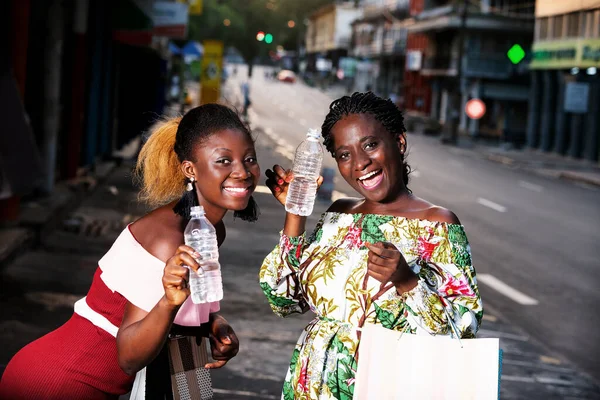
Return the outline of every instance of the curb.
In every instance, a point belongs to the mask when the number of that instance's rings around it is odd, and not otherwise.
[[[561,179],[570,181],[575,182],[582,183],[600,188],[600,177],[596,178],[591,177],[575,172],[567,171],[563,171],[565,172],[560,172],[559,177]]]
[[[567,181],[581,183],[597,187],[600,187],[600,172],[576,171],[562,169],[542,168],[533,168],[525,166],[519,166],[519,163],[510,157],[493,154],[489,154],[484,158],[490,161],[508,166],[515,167],[540,176]]]
[[[87,197],[92,195],[103,181],[104,182],[117,165],[114,161],[108,161],[97,165],[97,173],[88,177],[96,180],[93,188],[86,190],[80,187],[70,188],[69,182],[60,182],[56,185],[52,195],[45,199],[41,199],[40,203],[50,203],[47,208],[40,204],[23,208],[18,225],[14,227],[0,228],[0,269],[13,260],[21,253],[40,245],[43,237],[55,229],[66,216],[80,205]]]

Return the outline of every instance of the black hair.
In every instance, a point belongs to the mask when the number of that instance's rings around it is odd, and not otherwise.
[[[203,142],[216,132],[225,129],[234,129],[239,130],[247,134],[250,139],[253,140],[249,127],[242,122],[238,114],[233,110],[228,107],[214,103],[209,103],[194,108],[190,110],[182,117],[177,129],[174,148],[180,162],[187,160],[195,161],[193,158],[193,150],[195,145]]]
[[[334,156],[334,146],[331,132],[335,124],[346,116],[353,114],[370,114],[383,125],[386,130],[397,139],[402,134],[406,132],[402,113],[398,108],[391,100],[382,98],[369,91],[367,92],[356,92],[349,96],[344,96],[334,101],[330,104],[329,111],[322,125],[321,131],[326,149]],[[402,174],[405,186],[408,185],[411,168],[409,164],[405,161],[405,154],[402,154],[403,169]]]
[[[216,103],[208,103],[189,110],[181,119],[177,128],[174,149],[180,162],[187,160],[193,161],[193,150],[195,145],[202,143],[219,130],[228,129],[234,129],[245,133],[254,142],[249,126],[243,123],[238,114],[230,108]],[[186,191],[173,209],[175,213],[187,219],[190,219],[190,208],[198,203],[194,184],[192,183],[190,191]],[[246,221],[253,222],[257,220],[260,213],[258,206],[253,197],[251,197],[247,207],[243,210],[233,212],[235,217]]]

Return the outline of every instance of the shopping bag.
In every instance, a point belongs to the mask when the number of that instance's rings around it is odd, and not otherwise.
[[[386,329],[380,325],[366,324],[362,330],[353,400],[398,400],[403,399],[434,400],[497,400],[499,396],[499,381],[501,362],[501,354],[498,338],[469,339],[460,339],[443,336],[416,335]]]

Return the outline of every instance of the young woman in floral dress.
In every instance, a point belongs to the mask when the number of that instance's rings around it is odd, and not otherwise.
[[[449,336],[455,328],[463,339],[475,336],[483,314],[468,242],[463,227],[454,213],[415,196],[407,187],[410,168],[405,161],[406,137],[402,114],[393,103],[368,92],[345,96],[333,102],[321,129],[325,146],[336,160],[341,175],[363,197],[336,200],[322,216],[311,236],[304,236],[306,218],[287,213],[279,245],[266,257],[260,271],[260,284],[275,313],[283,317],[310,309],[317,316],[305,329],[297,342],[283,388],[282,399],[352,399],[361,327],[366,323],[379,324],[389,329]],[[267,172],[267,184],[280,202],[285,205],[290,173],[277,165]]]

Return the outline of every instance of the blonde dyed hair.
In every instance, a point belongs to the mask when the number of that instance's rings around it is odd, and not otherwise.
[[[161,206],[180,198],[185,190],[185,176],[181,168],[181,162],[176,154],[175,147],[177,132],[182,117],[175,117],[158,122],[151,128],[149,138],[140,151],[134,173],[135,180],[141,184],[139,199],[154,207]]]

